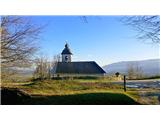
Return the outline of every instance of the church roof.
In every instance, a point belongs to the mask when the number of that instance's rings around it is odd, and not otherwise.
[[[66,42],[65,47],[62,52],[61,54],[72,54],[69,48],[67,43]]]
[[[96,62],[92,61],[87,61],[83,62],[58,62],[57,65],[55,72],[55,73],[68,74],[102,74],[106,73]]]

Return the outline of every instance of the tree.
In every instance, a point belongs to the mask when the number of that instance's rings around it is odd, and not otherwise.
[[[60,62],[61,60],[61,55],[59,54],[55,55],[53,57],[52,63]]]
[[[34,76],[35,78],[46,79],[46,78],[50,79],[55,71],[56,69],[57,62],[60,62],[60,55],[58,54],[59,55],[55,55],[51,61],[47,60],[48,57],[41,56],[35,59],[35,64],[36,68],[34,72]]]
[[[31,65],[33,56],[37,49],[38,48],[37,45],[36,41],[39,37],[42,27],[34,25],[31,21],[27,20],[25,17],[13,16],[2,16],[1,19],[1,24],[0,28],[1,32],[1,64],[3,68],[12,67],[25,67]]]
[[[51,65],[49,61],[48,61],[46,57],[40,56],[42,57],[40,57],[35,60],[35,64],[36,68],[34,72],[34,77],[37,78],[43,79],[52,77],[50,75],[50,73]]]
[[[140,65],[139,66],[137,62],[135,65],[135,74],[136,78],[143,78],[144,75],[143,74],[142,66],[141,68]]]
[[[133,79],[135,76],[135,71],[133,65],[134,64],[129,64],[127,69],[128,77],[129,79]]]
[[[117,72],[115,73],[116,77],[119,77],[120,74],[121,73]]]
[[[127,17],[123,17],[122,22],[126,24],[124,25],[128,25],[133,27],[135,31],[136,30],[138,33],[138,38],[144,41],[147,41],[148,42],[160,44],[160,16],[131,16]]]
[[[142,69],[137,62],[135,63],[129,64],[127,70],[129,80],[130,79],[139,79],[143,77],[143,70]]]

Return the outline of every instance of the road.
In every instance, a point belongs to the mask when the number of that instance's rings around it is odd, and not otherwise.
[[[127,80],[126,83],[126,87],[131,88],[160,88],[160,79],[153,79],[151,80]],[[123,81],[118,81],[120,82],[114,82],[112,83],[123,85]]]
[[[154,79],[150,80],[127,80],[126,83],[126,87],[129,88],[141,88],[139,89],[148,88],[153,88],[159,90],[160,90],[160,79]],[[159,102],[160,105],[160,91],[158,92],[153,92],[145,94],[142,94],[142,96],[148,96],[146,97],[152,96],[156,96]],[[121,82],[113,82],[114,84],[118,84],[123,85],[123,81],[119,81]]]

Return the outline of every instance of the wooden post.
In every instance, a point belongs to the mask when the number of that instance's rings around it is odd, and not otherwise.
[[[124,92],[126,92],[126,76],[124,74]]]

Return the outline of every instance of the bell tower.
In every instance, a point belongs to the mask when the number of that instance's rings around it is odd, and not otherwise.
[[[62,62],[71,62],[71,56],[72,54],[69,47],[67,43],[66,42],[65,47],[62,52],[61,54],[62,56]]]

